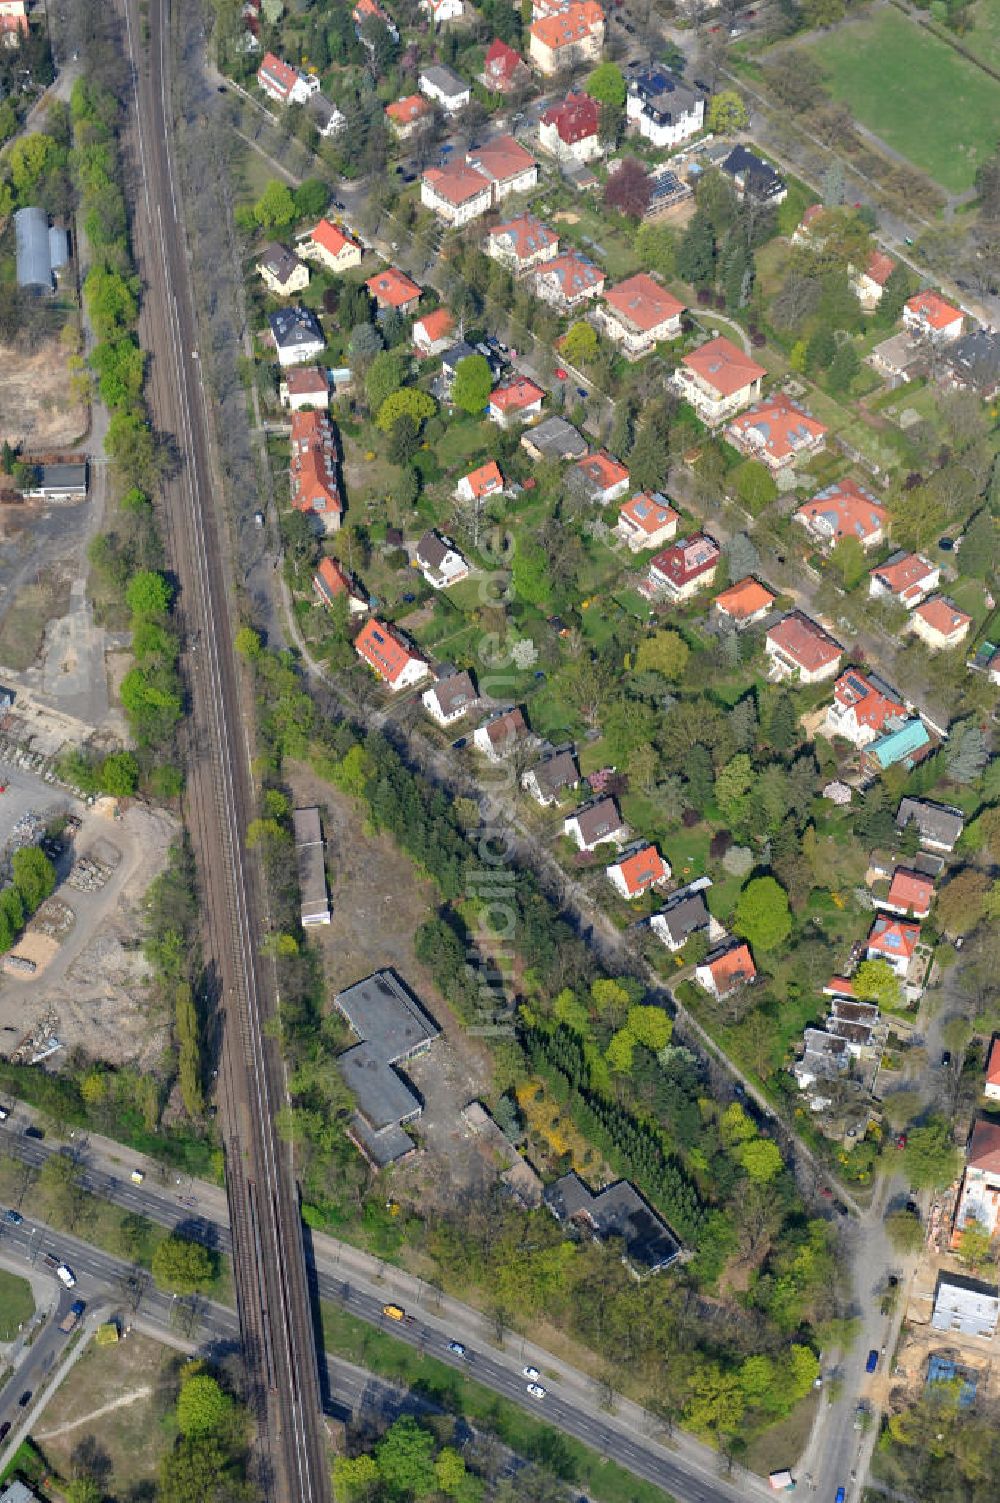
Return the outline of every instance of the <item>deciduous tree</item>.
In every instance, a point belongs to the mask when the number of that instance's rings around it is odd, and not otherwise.
[[[746,939],[754,951],[769,951],[781,945],[791,932],[792,925],[786,892],[773,877],[766,876],[751,880],[741,892],[737,902],[734,921],[735,930]]]

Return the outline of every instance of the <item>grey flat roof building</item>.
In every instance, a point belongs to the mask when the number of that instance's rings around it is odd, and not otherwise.
[[[416,1118],[424,1108],[420,1097],[396,1066],[427,1048],[440,1030],[391,971],[377,972],[335,996],[335,1004],[361,1042],[338,1057],[337,1066],[353,1094],[358,1108],[352,1123],[352,1137],[375,1167],[385,1167],[413,1150],[413,1141],[403,1130],[403,1124]]]
[[[319,810],[315,806],[293,810],[293,821],[300,893],[300,916],[303,927],[330,923],[330,910],[326,876],[322,830]]]
[[[37,479],[27,494],[51,500],[73,500],[86,498],[88,483],[88,464],[84,461],[77,463],[67,463],[45,464],[37,466]]]
[[[521,443],[528,453],[546,459],[578,459],[587,453],[588,445],[573,425],[560,415],[551,415],[522,436]]]
[[[20,287],[51,290],[53,285],[52,266],[50,254],[48,214],[40,206],[28,206],[17,211],[14,216],[16,245],[17,282]]]

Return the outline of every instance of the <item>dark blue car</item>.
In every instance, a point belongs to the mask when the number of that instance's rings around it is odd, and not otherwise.
[[[873,1348],[869,1352],[866,1363],[866,1373],[870,1374],[876,1371],[879,1355],[878,1350]]]

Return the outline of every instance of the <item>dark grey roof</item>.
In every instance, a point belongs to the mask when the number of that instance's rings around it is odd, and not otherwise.
[[[710,915],[703,895],[701,891],[680,897],[675,902],[666,906],[657,917],[664,923],[674,943],[682,945],[691,934],[708,927]]]
[[[298,256],[288,248],[273,242],[265,248],[258,260],[258,267],[269,272],[279,282],[285,284],[298,268],[303,264]]]
[[[423,1110],[420,1096],[394,1066],[430,1043],[439,1029],[390,970],[377,972],[335,996],[335,1005],[362,1041],[338,1057],[337,1066],[355,1098],[358,1109],[351,1129],[373,1161],[380,1164],[391,1162],[410,1150],[412,1144],[400,1126]]]
[[[897,828],[904,829],[912,819],[921,836],[950,849],[957,842],[964,826],[964,816],[960,809],[910,797],[904,797],[900,803],[896,819]]]
[[[74,493],[82,495],[86,495],[88,470],[86,461],[78,463],[47,464],[38,466],[38,478],[35,489],[42,494]]]
[[[70,253],[68,232],[64,227],[54,225],[49,228],[48,234],[50,267],[54,271],[58,271],[68,262]]]
[[[390,970],[381,970],[335,996],[335,1003],[356,1034],[368,1041],[387,1064],[394,1064],[404,1060],[437,1036],[439,1029],[417,1001]]]
[[[391,1126],[396,1126],[421,1111],[421,1099],[399,1073],[387,1067],[378,1050],[365,1041],[348,1050],[339,1057],[337,1063],[343,1077],[356,1099],[360,1112],[373,1130],[377,1132]]]
[[[461,360],[476,354],[476,350],[464,340],[459,340],[442,354],[441,359],[443,368],[453,372]]]
[[[28,206],[17,211],[14,216],[16,241],[17,282],[20,287],[52,289],[52,266],[50,256],[48,215],[42,207]]]
[[[467,708],[477,703],[479,697],[469,671],[453,672],[438,681],[431,690],[443,714],[448,715],[454,713],[460,708]]]
[[[769,164],[741,144],[732,149],[721,164],[721,170],[734,178],[740,176],[748,188],[755,196],[767,198],[779,192],[786,186],[781,177]]]
[[[949,348],[948,356],[956,377],[974,388],[980,388],[991,392],[1000,382],[1000,334],[983,328],[978,328],[953,343]]]
[[[628,88],[632,96],[641,99],[646,109],[664,123],[670,122],[691,111],[701,96],[682,82],[678,77],[663,66],[654,65],[637,72],[630,78]]]
[[[600,1241],[612,1236],[621,1237],[625,1245],[626,1257],[630,1263],[651,1273],[664,1268],[678,1256],[681,1247],[663,1221],[629,1182],[619,1181],[594,1194],[575,1173],[569,1172],[544,1190],[544,1201],[558,1220],[579,1218],[586,1221]]]
[[[433,570],[438,570],[451,549],[451,545],[433,530],[429,530],[421,538],[416,547],[416,558],[422,565]]]
[[[574,786],[578,783],[580,775],[572,752],[564,750],[544,760],[534,770],[535,779],[540,789],[544,792],[554,795],[563,789]]]
[[[622,827],[622,821],[615,800],[610,797],[604,797],[591,804],[581,807],[570,817],[576,819],[583,839],[589,845],[611,837]]]
[[[321,820],[318,807],[312,806],[293,810],[293,822],[300,894],[301,919],[304,923],[328,915],[329,909]]]
[[[310,310],[298,307],[280,309],[270,314],[268,320],[277,349],[289,349],[324,340],[322,329],[314,313]]]
[[[522,438],[522,445],[536,450],[546,458],[572,459],[581,457],[587,453],[588,445],[572,424],[560,416],[554,414],[529,430]]]

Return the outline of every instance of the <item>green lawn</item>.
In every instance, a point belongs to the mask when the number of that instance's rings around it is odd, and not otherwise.
[[[962,38],[963,45],[971,52],[993,68],[1000,69],[1000,9],[995,0],[977,0],[973,10],[974,20],[973,29]]]
[[[977,168],[995,148],[1000,114],[1000,85],[916,23],[890,8],[844,25],[814,41],[808,49],[821,68],[835,97],[847,104],[861,123],[951,192],[962,193],[973,185]],[[984,10],[991,10],[990,0],[984,0]]]
[[[0,1269],[0,1341],[11,1341],[16,1337],[19,1327],[30,1319],[34,1313],[35,1307],[30,1286],[26,1279]]]

